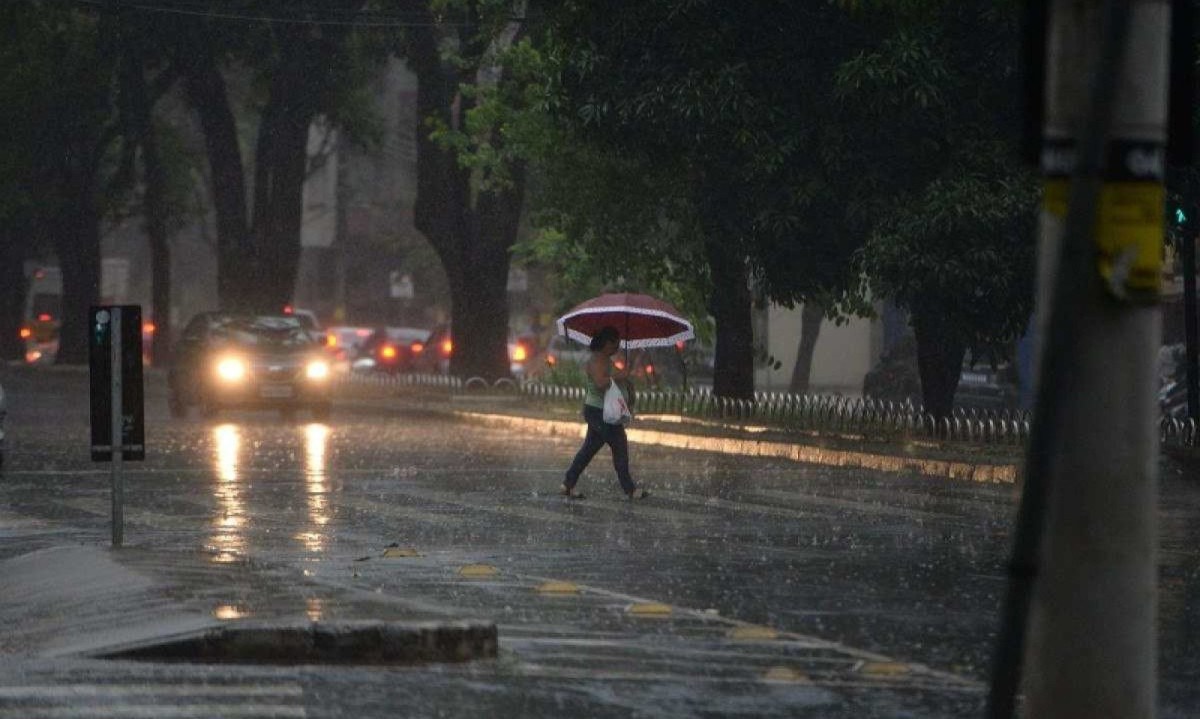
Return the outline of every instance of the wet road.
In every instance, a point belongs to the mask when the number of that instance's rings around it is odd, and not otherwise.
[[[0,679],[0,716],[205,716],[288,716],[815,716],[963,716],[980,714],[1016,499],[1011,488],[634,446],[633,474],[654,493],[646,502],[623,502],[604,449],[580,482],[588,499],[569,503],[555,494],[577,442],[454,423],[431,413],[369,411],[342,404],[328,424],[285,421],[270,413],[231,414],[214,420],[167,418],[160,377],[151,376],[148,388],[147,462],[127,466],[124,565],[152,574],[184,574],[180,557],[198,557],[186,599],[221,620],[289,616],[317,619],[470,617],[494,620],[500,628],[501,659],[459,666],[389,669],[183,666],[10,655]],[[109,535],[109,471],[87,460],[86,374],[9,372],[3,379],[11,401],[9,460],[0,490],[0,560],[63,544],[106,546]],[[1163,491],[1162,716],[1192,716],[1199,703],[1200,491],[1167,465]]]

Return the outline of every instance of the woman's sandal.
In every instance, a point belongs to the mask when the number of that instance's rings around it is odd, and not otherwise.
[[[560,491],[560,495],[569,499],[584,499],[585,495],[581,493],[576,492],[573,488],[569,488],[564,485]]]

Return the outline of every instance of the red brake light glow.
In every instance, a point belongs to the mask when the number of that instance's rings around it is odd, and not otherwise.
[[[420,354],[424,349],[424,344],[418,341],[419,342],[412,342],[411,349],[414,354]]]
[[[19,337],[22,339],[29,339],[32,335],[32,331],[26,327],[22,327],[19,331]]]
[[[293,307],[290,305],[285,305],[282,310],[284,314],[289,314],[287,315],[293,314]]]
[[[37,316],[38,321],[43,322],[47,322],[52,321],[52,316],[48,313],[42,313]]]
[[[143,334],[153,334],[156,330],[156,326],[151,322],[143,322]]]

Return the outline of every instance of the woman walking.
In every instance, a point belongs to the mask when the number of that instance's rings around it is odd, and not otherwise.
[[[604,396],[613,380],[624,381],[627,377],[627,370],[621,369],[614,372],[611,363],[612,356],[618,351],[620,340],[619,333],[614,327],[606,326],[596,333],[589,345],[591,353],[585,367],[587,379],[587,392],[584,403],[583,416],[587,424],[587,433],[583,443],[566,473],[561,494],[571,498],[582,498],[581,494],[575,493],[575,486],[582,472],[603,445],[608,444],[612,453],[613,463],[622,489],[628,499],[641,499],[650,495],[646,490],[638,488],[630,476],[627,439],[624,426],[606,423],[603,418]]]

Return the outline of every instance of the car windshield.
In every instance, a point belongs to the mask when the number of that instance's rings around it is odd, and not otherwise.
[[[300,348],[312,346],[314,341],[294,317],[257,316],[259,317],[228,317],[217,321],[212,331],[213,337],[225,342],[247,347],[270,348]]]

